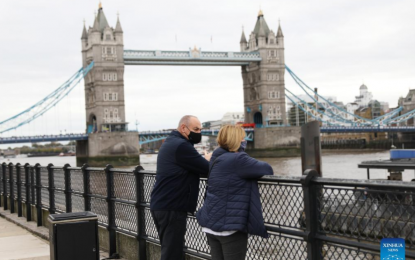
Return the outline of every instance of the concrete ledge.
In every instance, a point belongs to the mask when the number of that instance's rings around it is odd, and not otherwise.
[[[135,166],[140,164],[140,160],[139,156],[103,156],[89,157],[85,157],[77,156],[76,161],[77,167],[81,167],[82,165],[86,163],[90,166],[95,167],[104,167],[108,164],[109,164],[115,167],[122,166]]]
[[[37,227],[37,223],[33,221],[27,222],[25,218],[23,217],[18,217],[16,213],[11,214],[9,210],[4,210],[2,206],[0,209],[0,217],[2,217],[11,222],[27,230],[37,236],[45,240],[49,241],[49,230],[45,227]]]
[[[251,157],[256,158],[270,158],[291,157],[297,157],[301,155],[301,149],[297,147],[274,147],[276,148],[256,149],[252,149],[246,150],[246,153],[250,155]]]

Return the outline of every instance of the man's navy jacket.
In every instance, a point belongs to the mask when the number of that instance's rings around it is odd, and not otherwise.
[[[199,179],[200,175],[206,178],[209,168],[209,162],[198,153],[194,148],[192,143],[184,137],[177,131],[172,131],[160,148],[157,160],[157,168],[156,181],[151,196],[150,209],[155,211],[159,210],[168,211],[184,211],[193,213],[196,209],[199,190]]]

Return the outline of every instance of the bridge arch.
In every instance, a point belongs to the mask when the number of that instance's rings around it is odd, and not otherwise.
[[[97,130],[97,118],[94,113],[92,113],[89,115],[87,127],[87,131],[88,135],[90,133],[97,132],[98,128]]]
[[[258,126],[262,126],[263,122],[263,120],[262,113],[260,112],[256,112],[254,115],[254,123]]]

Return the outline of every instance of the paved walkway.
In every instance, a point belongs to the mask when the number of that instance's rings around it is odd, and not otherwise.
[[[0,260],[49,260],[49,243],[41,238],[35,236],[26,230],[10,222],[3,218],[0,218]]]
[[[35,221],[27,222],[25,218],[16,216],[18,214],[11,214],[9,210],[5,210],[0,206],[0,260],[50,260],[49,233],[48,229],[45,227],[37,227]],[[108,253],[100,250],[100,259],[108,258]]]

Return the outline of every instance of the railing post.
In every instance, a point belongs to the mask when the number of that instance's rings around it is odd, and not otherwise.
[[[21,178],[21,164],[19,163],[17,163],[15,167],[16,169],[16,178],[17,194],[18,210],[17,208],[18,216],[18,217],[22,217],[22,202],[21,185],[22,185]]]
[[[55,203],[55,196],[54,173],[53,164],[49,163],[47,167],[48,173],[48,182],[49,200],[49,209],[48,209],[50,214],[55,214],[56,210]]]
[[[37,193],[36,186],[36,165],[30,168],[30,174],[31,182],[30,180],[31,190],[31,205],[34,205],[36,208],[36,191]]]
[[[9,191],[10,195],[9,199],[10,205],[10,213],[15,213],[14,192],[14,186],[13,169],[13,164],[11,163],[10,162],[8,166],[9,172]]]
[[[139,173],[141,172],[139,171],[144,170],[142,166],[137,166],[134,170],[135,179],[136,199],[136,203],[137,225],[137,238],[139,246],[138,248],[139,250],[138,254],[140,260],[145,260],[147,259],[146,248],[146,241],[143,237],[145,236],[145,222],[144,209],[141,204],[142,203],[143,193],[143,175]]]
[[[64,173],[65,191],[64,190],[65,196],[65,205],[66,213],[68,213],[72,212],[72,202],[71,191],[72,193],[71,186],[71,172],[69,168],[70,166],[69,164],[65,164],[63,168]]]
[[[0,166],[2,166],[2,170],[3,184],[3,208],[4,210],[8,210],[7,193],[7,185],[6,172],[6,168],[7,166],[5,162]]]
[[[109,234],[109,255],[110,257],[116,254],[116,237],[115,226],[116,228],[115,221],[115,207],[113,199],[112,201],[114,194],[114,182],[113,175],[110,170],[114,166],[108,165],[105,168],[106,177],[107,185],[107,199],[106,199],[108,207],[108,225],[107,229]]]
[[[4,195],[4,192],[3,187],[4,189],[3,182],[3,167],[1,163],[0,166],[0,189],[1,187],[0,192],[0,196],[2,192]],[[3,201],[1,200],[1,196],[0,199],[0,207],[4,206],[3,205]]]
[[[38,162],[35,166],[34,171],[35,169],[35,178],[36,200],[37,221],[37,226],[42,226],[42,214],[41,195],[41,184],[40,169],[40,165]]]
[[[1,195],[2,191],[4,195],[3,187],[4,189],[3,184],[3,168],[1,163],[0,166],[0,188],[1,186],[0,195]],[[0,207],[2,207],[3,202],[0,197]]]
[[[306,223],[306,231],[307,235],[306,239],[307,245],[307,259],[312,260],[317,260],[321,259],[322,251],[322,244],[320,240],[315,238],[318,230],[318,226],[320,225],[318,216],[319,212],[318,207],[318,202],[319,196],[317,186],[312,184],[312,179],[319,176],[317,171],[313,169],[307,169],[304,173],[301,179],[302,189],[303,187],[304,203],[304,208]]]
[[[26,202],[26,219],[27,221],[31,221],[32,220],[31,215],[31,198],[30,194],[31,194],[30,175],[30,166],[27,162],[24,166],[25,172],[25,178],[26,196],[25,200]]]
[[[91,199],[89,195],[90,193],[90,173],[87,169],[89,166],[86,164],[84,164],[81,169],[83,174],[83,182],[84,186],[83,188],[84,206],[84,210],[87,211],[91,211]]]

